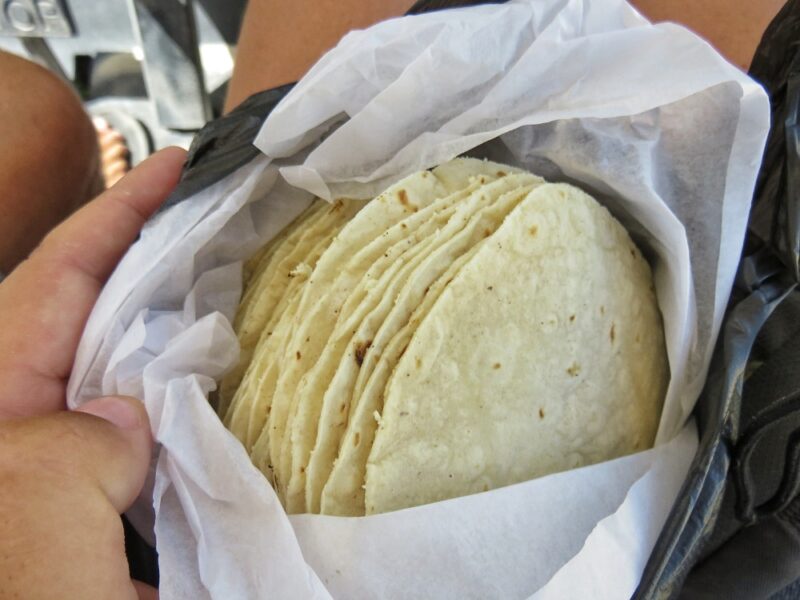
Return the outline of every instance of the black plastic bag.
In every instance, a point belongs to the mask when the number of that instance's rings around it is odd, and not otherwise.
[[[770,93],[773,123],[760,173],[743,256],[706,384],[695,411],[701,437],[698,453],[645,570],[634,598],[800,598],[800,331],[799,251],[800,239],[800,0],[790,0],[766,31],[750,72]],[[265,118],[293,86],[289,85],[253,95],[231,114],[204,127],[194,140],[180,184],[165,206],[171,206],[218,181],[260,154],[251,143]],[[424,0],[413,6],[412,13],[480,3],[467,1]],[[134,574],[147,572],[136,566],[137,547],[130,543]]]
[[[800,241],[800,122],[800,0],[790,0],[767,28],[754,58],[750,73],[770,93],[772,124],[755,194],[743,256],[706,385],[696,411],[702,437],[698,455],[647,566],[635,598],[800,598],[800,379],[800,293],[797,289]]]

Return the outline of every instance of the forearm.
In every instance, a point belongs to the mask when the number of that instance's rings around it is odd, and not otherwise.
[[[784,4],[785,0],[631,0],[632,4],[652,22],[671,21],[684,25],[706,39],[727,59],[744,70],[748,69],[757,46],[765,29]]]
[[[229,111],[253,93],[298,80],[326,51],[335,46],[342,37],[351,30],[363,28],[385,19],[404,14],[413,4],[413,0],[382,0],[378,2],[359,0],[250,0],[243,21],[237,49],[234,73],[230,83],[225,111]]]

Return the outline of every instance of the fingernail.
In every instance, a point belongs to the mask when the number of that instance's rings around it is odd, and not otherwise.
[[[120,429],[130,430],[139,428],[142,424],[141,414],[139,410],[132,404],[133,400],[127,400],[117,397],[106,397],[90,401],[78,408],[77,411],[93,415],[101,418],[113,424]]]

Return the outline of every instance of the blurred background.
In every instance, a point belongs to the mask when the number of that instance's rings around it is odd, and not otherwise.
[[[0,4],[0,49],[34,60],[67,80],[81,94],[90,115],[103,117],[124,136],[130,152],[130,163],[136,164],[156,149],[173,144],[188,147],[194,133],[210,120],[221,114],[228,82],[232,73],[236,42],[247,0],[7,0]]]

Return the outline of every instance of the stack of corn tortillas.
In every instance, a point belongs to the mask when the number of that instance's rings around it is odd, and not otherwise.
[[[457,159],[434,169],[409,176],[370,201],[316,202],[245,265],[246,290],[234,325],[241,344],[241,362],[221,381],[219,411],[225,423],[246,447],[253,461],[274,486],[288,511],[352,516],[379,513],[486,490],[644,450],[653,442],[668,377],[663,329],[648,265],[622,226],[592,198],[569,184],[551,184],[518,169],[474,159]]]

